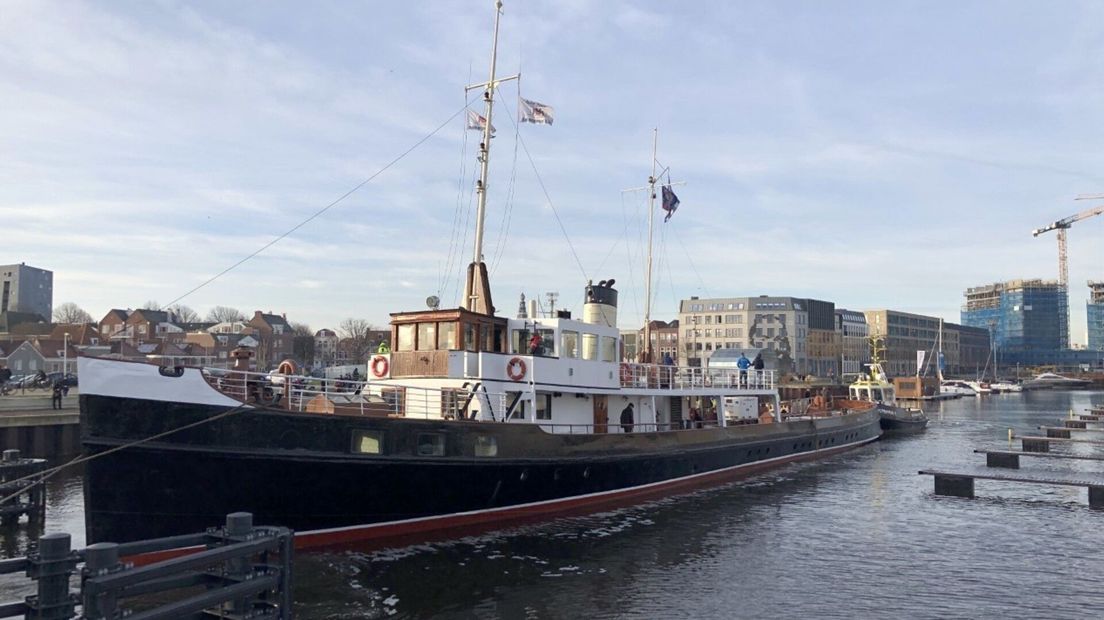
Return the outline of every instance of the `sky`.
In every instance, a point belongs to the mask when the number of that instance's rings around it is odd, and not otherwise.
[[[965,288],[1015,278],[1057,278],[1055,233],[1032,238],[1031,230],[1104,202],[1073,200],[1079,194],[1104,193],[1104,4],[1097,2],[668,2],[507,0],[501,22],[498,75],[521,73],[520,95],[554,107],[554,125],[515,125],[518,82],[503,83],[495,110],[484,253],[499,314],[514,315],[519,299],[559,292],[559,306],[580,312],[586,280],[617,279],[621,327],[639,327],[644,316],[647,209],[644,185],[651,170],[653,129],[658,129],[658,162],[668,170],[682,205],[667,224],[656,206],[653,318],[676,319],[679,299],[769,294],[819,298],[849,309],[890,308],[958,320]],[[486,81],[494,15],[490,0],[415,2],[170,1],[101,3],[4,0],[0,16],[0,264],[22,262],[54,271],[54,306],[71,300],[99,319],[109,308],[178,301],[203,314],[214,305],[276,312],[320,330],[351,316],[385,326],[391,312],[421,309],[432,294],[454,308],[472,252],[477,133],[464,131],[465,85]],[[1069,232],[1072,343],[1085,342],[1086,280],[1104,278],[1104,216],[1077,223]]]

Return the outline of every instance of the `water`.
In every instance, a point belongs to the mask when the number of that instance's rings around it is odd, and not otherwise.
[[[733,484],[631,508],[458,540],[372,553],[349,551],[299,554],[296,561],[296,618],[699,618],[990,618],[997,617],[1098,618],[1104,608],[1104,592],[1094,583],[1104,572],[1104,512],[1088,509],[1084,488],[978,481],[975,501],[932,496],[933,479],[916,475],[923,468],[970,469],[985,465],[975,447],[1007,447],[1007,431],[1037,435],[1036,425],[1053,424],[1069,410],[1104,404],[1104,392],[1035,392],[929,404],[932,421],[924,435],[885,441],[825,460],[790,466]],[[57,481],[51,489],[50,530],[80,531],[80,474]],[[1104,463],[1023,458],[1024,472],[1104,473]],[[4,552],[25,550],[26,537],[8,537]],[[10,580],[0,581],[0,600],[19,594]],[[1069,452],[1104,454],[1099,446],[1063,446]]]

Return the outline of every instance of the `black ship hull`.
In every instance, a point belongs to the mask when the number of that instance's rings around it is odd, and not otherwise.
[[[895,408],[880,407],[876,408],[880,416],[880,426],[885,433],[903,434],[922,432],[927,426],[929,419],[922,413],[915,413]]]
[[[82,441],[89,454],[101,454],[85,466],[87,542],[119,542],[199,531],[221,522],[229,511],[250,511],[257,521],[295,528],[301,547],[416,536],[432,537],[434,532],[463,527],[491,528],[537,517],[637,501],[729,479],[796,460],[815,458],[871,442],[881,435],[876,411],[812,420],[650,433],[565,435],[547,433],[535,425],[305,414],[277,410],[249,409],[108,454],[107,450],[219,415],[226,407],[88,395],[81,395]],[[366,433],[379,439],[379,454],[358,452],[356,439]]]

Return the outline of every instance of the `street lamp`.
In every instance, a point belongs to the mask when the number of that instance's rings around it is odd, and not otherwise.
[[[67,360],[68,343],[70,336],[69,332],[65,332],[63,342],[63,362],[62,377],[61,379],[64,386],[67,378],[68,371]]]

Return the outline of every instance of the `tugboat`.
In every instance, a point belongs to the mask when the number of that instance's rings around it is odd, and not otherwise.
[[[638,363],[622,363],[614,280],[587,283],[581,321],[564,310],[549,316],[523,312],[515,319],[496,315],[481,243],[486,205],[492,107],[499,82],[494,61],[502,3],[497,1],[490,78],[480,86],[485,104],[474,252],[460,308],[441,309],[436,298],[427,300],[430,309],[391,313],[391,350],[372,357],[365,381],[320,386],[285,363],[272,374],[252,370],[251,351],[238,350],[233,370],[172,366],[90,357],[80,357],[82,442],[87,453],[85,487],[87,540],[120,542],[191,532],[217,523],[227,512],[250,511],[258,521],[295,528],[298,549],[362,542],[382,545],[443,536],[461,530],[494,528],[551,515],[605,508],[721,482],[794,461],[814,459],[861,446],[880,437],[878,412],[845,408],[805,419],[782,419],[774,371],[699,368],[655,363],[648,348]],[[654,217],[657,175],[652,167],[649,227]]]
[[[851,400],[866,401],[874,404],[874,409],[879,413],[881,429],[887,433],[915,433],[925,429],[929,419],[921,409],[904,407],[897,403],[894,386],[888,379],[881,364],[881,355],[885,350],[883,338],[875,337],[872,341],[872,361],[866,365],[870,370],[849,386],[849,395]]]

